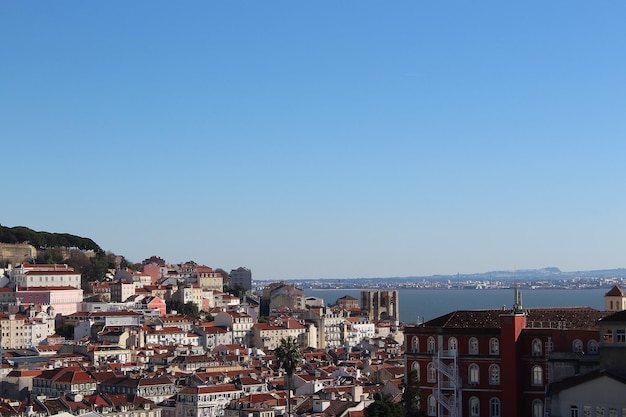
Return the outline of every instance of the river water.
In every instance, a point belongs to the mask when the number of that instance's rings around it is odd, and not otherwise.
[[[430,320],[455,310],[494,309],[504,306],[512,307],[514,299],[514,289],[508,289],[401,289],[399,293],[399,301],[400,321],[407,323],[412,323]],[[604,310],[604,294],[610,289],[536,289],[522,291],[523,308],[538,307],[564,307],[587,306],[600,310]],[[338,298],[349,295],[360,300],[360,289],[305,289],[305,295],[324,299],[325,305],[334,304]]]

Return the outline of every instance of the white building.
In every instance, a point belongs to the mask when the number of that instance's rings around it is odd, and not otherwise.
[[[237,388],[234,384],[223,384],[219,385],[201,386],[194,387],[188,386],[181,389],[177,395],[176,408],[176,415],[187,417],[216,417],[224,414],[224,409],[231,400],[239,399],[243,395],[242,390]]]
[[[3,349],[24,349],[37,346],[49,336],[55,334],[55,323],[48,313],[41,311],[41,312],[27,316],[19,314],[0,314],[0,321],[1,345]]]
[[[12,288],[21,287],[29,288],[36,287],[42,287],[57,286],[62,287],[69,286],[77,288],[81,288],[81,275],[66,264],[35,264],[25,263],[9,271],[9,284]]]
[[[204,349],[210,352],[217,346],[222,345],[228,345],[233,344],[233,333],[225,328],[218,326],[204,326],[200,325],[195,327],[194,330],[200,337],[200,345],[204,347]]]
[[[156,326],[158,327],[145,331],[145,342],[148,344],[175,345],[180,345],[178,344],[186,345],[199,346],[199,341],[200,337],[196,334],[190,333],[177,327],[164,327]]]
[[[347,324],[346,329],[346,334],[343,336],[346,341],[347,347],[352,347],[358,345],[363,339],[370,338],[374,338],[376,329],[375,324],[370,322],[366,317],[350,317],[346,319]]]
[[[237,344],[251,345],[253,336],[252,332],[253,324],[254,324],[251,316],[247,314],[231,311],[219,312],[215,318],[215,325],[224,327],[232,331],[233,335],[233,342]]]

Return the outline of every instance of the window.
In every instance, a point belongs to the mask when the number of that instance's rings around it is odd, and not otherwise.
[[[435,416],[437,412],[437,405],[435,397],[433,395],[429,395],[427,400],[428,414],[430,416]]]
[[[596,406],[596,413],[595,417],[604,417],[605,415],[604,411],[604,407],[602,406]]]
[[[615,333],[615,342],[618,343],[626,343],[626,330],[624,329],[617,329]]]
[[[411,348],[412,352],[419,352],[419,340],[417,336],[413,336],[412,341],[412,346]]]
[[[480,413],[480,406],[479,399],[476,397],[471,397],[469,401],[469,416],[472,417],[478,417]]]
[[[537,399],[535,399],[532,403],[532,417],[543,417],[543,404],[541,400]]]
[[[428,348],[427,346],[428,352],[429,353],[434,353],[435,351],[435,340],[433,336],[429,337],[427,342]]]
[[[500,417],[500,400],[497,398],[492,398],[490,401],[490,412],[489,416],[492,417]]]
[[[417,362],[413,362],[412,366],[412,370],[415,371],[417,378],[418,382],[420,379],[420,367],[419,362],[415,361]]]
[[[469,348],[468,350],[470,354],[478,354],[479,352],[478,338],[472,337],[469,341]]]
[[[498,365],[494,364],[490,366],[489,371],[489,383],[492,385],[499,385],[500,383],[500,369]]]
[[[532,385],[538,386],[543,384],[543,370],[540,365],[536,365],[532,367]]]
[[[455,379],[457,374],[457,367],[455,363],[450,363],[448,367],[448,371],[451,376],[452,374],[451,380]]]
[[[570,406],[570,417],[579,417],[579,410],[577,406]]]
[[[532,356],[542,356],[542,343],[540,339],[536,338],[532,340]]]
[[[608,416],[611,417],[618,417],[617,410],[616,408],[609,408],[609,411]]]
[[[491,338],[490,341],[490,348],[489,353],[492,355],[498,355],[499,353],[499,342],[497,338]]]
[[[429,362],[427,366],[427,381],[432,383],[436,382],[436,378],[437,372],[435,365],[433,362]]]
[[[583,342],[579,339],[577,339],[573,341],[572,346],[572,351],[575,352],[582,353],[583,351]]]
[[[468,375],[469,383],[472,384],[478,384],[479,382],[479,368],[477,364],[470,364],[468,371]]]
[[[592,408],[590,405],[587,405],[583,406],[583,417],[592,417]]]
[[[448,349],[452,352],[456,353],[456,352],[458,348],[458,342],[456,338],[454,337],[450,337],[448,340]]]
[[[605,329],[603,335],[603,342],[606,343],[613,343],[613,333],[611,329]]]

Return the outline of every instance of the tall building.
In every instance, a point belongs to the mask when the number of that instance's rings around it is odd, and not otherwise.
[[[587,307],[542,308],[522,309],[521,292],[516,290],[514,308],[507,310],[487,310],[455,311],[413,327],[405,327],[406,372],[415,371],[423,394],[422,410],[429,416],[510,417],[520,416],[543,417],[548,409],[546,393],[550,384],[593,371],[600,366],[598,320],[609,314]]]
[[[361,310],[365,313],[371,321],[386,320],[393,322],[399,322],[399,299],[397,290],[382,290],[378,291],[364,290],[361,293]]]
[[[247,291],[252,290],[252,274],[250,269],[244,267],[240,267],[230,271],[230,284],[232,287],[239,286],[243,287]]]

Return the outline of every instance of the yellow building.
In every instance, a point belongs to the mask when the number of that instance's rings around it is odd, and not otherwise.
[[[306,327],[295,320],[290,319],[285,321],[282,325],[278,325],[262,323],[255,323],[253,326],[253,343],[255,347],[267,350],[273,350],[277,348],[280,343],[281,339],[292,337],[299,341],[302,346],[308,344],[308,340],[305,336],[307,331]]]
[[[201,288],[205,289],[222,291],[224,286],[223,279],[221,273],[215,271],[211,268],[206,266],[198,266],[196,269],[197,278],[197,282],[200,287]]]

